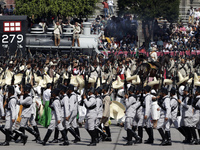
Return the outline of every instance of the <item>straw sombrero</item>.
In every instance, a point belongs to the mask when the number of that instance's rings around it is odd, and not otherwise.
[[[76,76],[74,76],[72,75],[70,80],[70,84],[75,85],[73,86],[78,87],[78,84]]]
[[[164,79],[163,83],[165,84],[163,85],[170,85],[174,82],[170,79]]]
[[[199,78],[198,77],[196,73],[194,73],[194,84],[196,86],[200,86]],[[188,80],[188,84],[191,84],[193,79],[193,78],[191,78]]]
[[[19,84],[21,83],[23,75],[22,73],[17,73],[19,74],[14,75],[14,85]]]
[[[152,87],[155,85],[160,84],[160,81],[157,80],[155,76],[154,78],[155,79],[147,84]]]
[[[130,75],[130,71],[126,71],[125,73],[126,75],[126,79],[127,81],[134,80],[137,78],[137,75],[132,76]]]
[[[79,88],[82,88],[80,89],[84,88],[85,84],[85,82],[83,78],[84,77],[79,75],[77,76],[76,77],[77,81],[79,86]]]
[[[122,118],[125,114],[125,112],[124,114],[125,109],[124,105],[116,101],[112,101],[112,104],[110,106],[110,117],[116,119],[114,120],[118,120]]]
[[[140,78],[138,74],[136,80],[132,80],[132,84],[135,85],[137,85],[141,83],[141,79]]]
[[[181,85],[180,84],[189,80],[189,76],[188,76],[184,78],[183,77],[181,73],[179,72],[178,71],[179,83],[178,81],[177,85]]]
[[[115,89],[121,89],[123,87],[124,83],[120,81],[122,80],[121,79],[118,75],[117,77],[117,80],[112,83],[112,87]]]

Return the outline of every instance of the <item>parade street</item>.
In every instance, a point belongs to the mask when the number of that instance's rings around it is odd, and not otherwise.
[[[159,144],[161,143],[160,140],[160,136],[157,130],[154,129],[154,143],[153,145],[145,144],[138,144],[130,146],[123,146],[126,142],[122,137],[127,135],[124,129],[124,128],[117,127],[113,120],[112,122],[111,129],[112,140],[111,144],[110,142],[101,142],[94,147],[92,146],[88,147],[87,145],[90,141],[90,137],[86,130],[84,128],[80,128],[81,137],[81,141],[75,144],[70,140],[74,140],[70,133],[69,135],[68,133],[68,137],[70,141],[70,145],[68,146],[59,146],[59,142],[58,144],[53,144],[47,143],[47,145],[43,146],[32,141],[35,138],[27,132],[26,133],[29,137],[26,145],[24,147],[22,143],[18,143],[10,142],[10,146],[8,147],[4,147],[5,150],[13,150],[15,149],[26,150],[56,150],[86,150],[128,150],[132,149],[137,150],[155,150],[160,149],[165,150],[195,150],[199,149],[199,145],[194,145],[184,144],[180,142],[184,139],[183,137],[176,129],[172,128],[171,129],[172,142],[172,146],[164,146],[160,147]],[[41,137],[43,140],[44,134],[45,136],[47,130],[39,125],[39,129],[41,133]],[[0,141],[4,141],[5,136],[1,133],[0,137]],[[147,139],[147,135],[144,129],[144,135],[143,139],[145,140]],[[50,137],[49,141],[53,139],[54,133]]]

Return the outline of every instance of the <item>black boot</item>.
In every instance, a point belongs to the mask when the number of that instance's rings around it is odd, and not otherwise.
[[[5,129],[5,138],[6,136],[5,142],[1,143],[0,146],[9,146],[9,143],[11,139],[10,138],[10,131],[7,129]]]
[[[99,133],[98,129],[95,129],[96,133],[96,143],[99,143]]]
[[[143,128],[144,127],[140,126],[138,128],[138,136],[140,137],[140,141],[137,143],[142,143],[143,133]]]
[[[191,142],[191,144],[193,144],[197,145],[199,143],[197,137],[196,130],[195,132],[195,127],[191,127],[190,129],[193,139]]]
[[[0,130],[5,136],[6,134],[6,130],[5,132],[6,128],[5,130],[3,125],[2,127],[1,125]],[[9,133],[10,139],[14,139],[13,135],[12,137],[12,132],[10,130]]]
[[[134,144],[139,143],[141,139],[136,133],[136,131],[135,133],[132,129],[131,132],[132,130],[132,135],[135,139],[135,140]]]
[[[96,146],[96,134],[95,130],[90,130],[88,131],[91,137],[91,143],[88,145],[86,146]]]
[[[112,141],[111,136],[110,130],[109,126],[105,126],[105,128],[107,136],[104,140],[105,141]]]
[[[78,143],[76,142],[80,141],[80,138],[72,128],[71,127],[67,129],[74,137],[75,138],[74,143]]]
[[[186,127],[184,126],[182,127],[185,132],[185,140],[183,140],[183,143],[190,143],[192,137],[191,136],[190,130],[189,127]]]
[[[171,140],[171,135],[170,131],[165,131],[165,135],[166,141],[163,145],[163,146],[167,146],[172,145]]]
[[[150,137],[149,129],[145,126],[144,128],[148,136],[149,137]],[[146,140],[145,139],[145,143],[149,141],[149,138]]]
[[[46,143],[51,135],[53,131],[49,129],[48,129],[46,134],[43,140],[44,141],[40,141],[39,144],[41,144],[45,146],[46,144]]]
[[[24,129],[30,133],[30,134],[34,135],[37,140],[39,138],[39,134],[31,128],[29,127],[28,127]]]
[[[131,129],[127,129],[127,143],[123,145],[126,146],[131,146],[133,144],[132,139],[133,133]]]
[[[158,130],[161,136],[162,140],[161,144],[159,145],[164,145],[166,143],[165,134],[162,128],[159,128]]]
[[[15,144],[16,143],[22,142],[22,139],[18,140],[18,139],[21,134],[16,134],[14,137]],[[25,134],[25,130],[24,127],[20,127],[19,130],[19,132]],[[15,134],[17,131],[16,129]]]
[[[21,140],[24,146],[26,144],[28,137],[28,136],[24,134],[25,130],[23,127],[20,127],[18,132],[18,130],[13,130],[14,133],[16,133],[14,140],[16,141],[19,136],[21,136]]]
[[[33,126],[34,131],[37,133],[37,136],[35,140],[32,140],[37,142],[40,141],[41,141],[40,134],[40,133],[37,126]]]
[[[55,128],[54,137],[55,138],[51,141],[48,142],[50,143],[58,143],[58,140],[59,132],[58,128]]]
[[[198,129],[198,133],[200,139],[200,137],[200,129]],[[199,143],[200,145],[200,140],[199,138]]]
[[[65,146],[69,145],[69,142],[66,134],[66,130],[62,130],[61,132],[63,140],[64,140],[64,143],[60,144],[60,146]]]
[[[147,128],[147,133],[149,133],[149,139],[144,143],[147,144],[153,144],[154,140],[153,135],[153,128]]]
[[[186,136],[185,130],[181,127],[177,128],[178,131],[184,136],[185,138]]]
[[[132,130],[135,132],[137,130],[137,126],[132,126]]]

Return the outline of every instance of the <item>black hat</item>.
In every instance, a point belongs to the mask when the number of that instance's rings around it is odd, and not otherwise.
[[[190,89],[189,86],[185,86],[184,90],[182,91],[186,91],[189,92]]]
[[[128,90],[129,91],[133,93],[134,93],[135,89],[135,86],[130,86]]]
[[[151,88],[152,87],[148,85],[144,87],[144,91],[149,92],[150,92]]]
[[[60,90],[57,88],[53,89],[51,92],[51,94],[55,94],[56,96],[60,96],[59,95]]]
[[[139,85],[136,87],[136,91],[142,91],[142,87],[143,86]]]
[[[196,90],[196,92],[200,93],[200,86],[198,86]]]
[[[108,92],[109,86],[108,84],[105,84],[103,87],[104,90]]]
[[[13,86],[8,86],[8,93],[11,93],[13,96],[15,92],[15,90]]]
[[[68,90],[70,90],[74,91],[74,85],[70,84],[69,83]]]
[[[32,87],[31,84],[26,84],[24,88],[25,93],[26,92],[30,92]]]
[[[171,94],[174,95],[175,95],[176,92],[176,88],[174,87],[172,87],[170,91]]]
[[[94,93],[95,89],[92,87],[87,91],[93,93]]]
[[[103,88],[99,87],[94,91],[97,92],[99,94],[101,94],[102,90],[102,89]]]
[[[60,84],[59,87],[60,91],[63,91],[65,94],[67,90],[67,86],[66,86],[62,84]]]
[[[164,93],[166,96],[168,93],[168,89],[164,87],[161,88],[161,93]]]

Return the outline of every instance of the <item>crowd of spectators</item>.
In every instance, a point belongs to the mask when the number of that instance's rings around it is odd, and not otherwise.
[[[153,27],[153,36],[152,40],[149,44],[149,49],[145,51],[151,51],[154,46],[158,51],[180,51],[195,50],[200,49],[200,22],[199,24],[200,18],[200,9],[195,9],[191,7],[188,14],[189,15],[188,24],[182,22],[171,24],[167,22],[160,23],[155,19]],[[137,21],[132,15],[127,15],[122,18],[116,17],[115,16],[111,17],[106,15],[98,16],[92,24],[91,32],[95,34],[98,34],[103,31],[104,34],[101,37],[101,43],[103,48],[107,50],[124,51],[132,51],[144,48],[140,45],[137,45],[138,42],[137,27],[138,26]]]
[[[10,5],[10,8],[7,8],[6,5],[2,8],[1,4],[0,6],[0,16],[5,15],[14,15],[14,9],[13,5]]]
[[[113,16],[114,17],[110,17],[98,16],[96,17],[95,21],[92,22],[92,25],[91,30],[92,34],[98,34],[101,32],[103,33],[100,38],[100,42],[101,48],[108,50],[115,50],[113,51],[120,50],[127,50],[129,49],[134,50],[136,46],[137,48],[137,39],[138,41],[137,34],[137,26],[138,26],[137,22],[132,15],[127,15],[123,17],[122,18]]]

